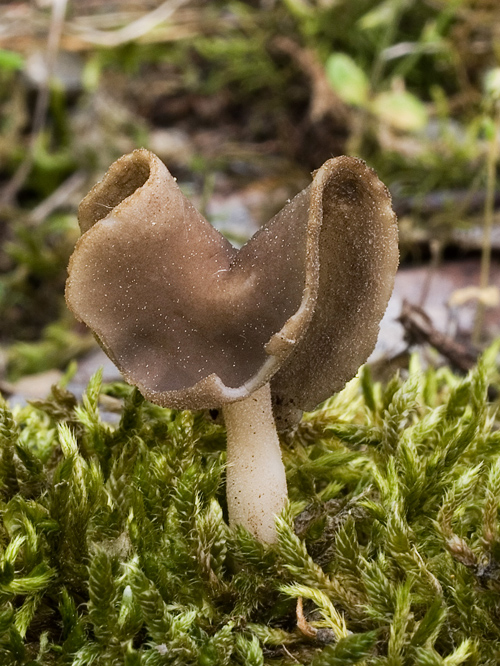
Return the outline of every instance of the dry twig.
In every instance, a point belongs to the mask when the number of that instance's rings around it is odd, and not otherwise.
[[[50,84],[56,61],[62,33],[67,5],[67,0],[53,0],[51,22],[47,40],[46,56],[47,68],[47,76],[39,89],[34,110],[33,123],[28,152],[25,158],[9,182],[0,194],[0,203],[7,205],[11,204],[22,187],[32,168],[36,146],[40,135],[44,128],[45,124],[50,92]]]
[[[434,326],[431,319],[423,309],[404,300],[402,310],[399,320],[404,327],[407,340],[410,344],[429,344],[452,363],[455,367],[463,371],[468,371],[473,367],[477,360],[478,354],[475,350],[462,344],[437,330]]]
[[[159,25],[172,17],[176,10],[189,1],[187,0],[167,0],[155,9],[132,22],[117,30],[107,31],[85,28],[80,27],[74,23],[69,26],[84,41],[97,45],[112,48],[138,39],[154,29]]]

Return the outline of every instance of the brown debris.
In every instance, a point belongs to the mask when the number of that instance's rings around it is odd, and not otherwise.
[[[469,371],[475,364],[479,353],[471,347],[461,343],[447,335],[437,330],[434,326],[432,321],[424,309],[405,300],[404,299],[401,314],[399,319],[405,330],[405,336],[409,344],[428,344],[435,348],[440,354],[446,358],[457,368],[463,371]]]
[[[310,639],[316,639],[318,632],[318,630],[309,623],[305,617],[303,611],[303,602],[302,597],[298,597],[297,600],[296,609],[297,627],[302,634],[306,637]]]
[[[350,109],[330,86],[326,76],[324,67],[313,50],[302,48],[290,38],[281,36],[273,39],[273,45],[291,57],[310,80],[311,88],[310,104],[308,114],[311,122],[316,123],[328,116],[343,125],[350,125]]]

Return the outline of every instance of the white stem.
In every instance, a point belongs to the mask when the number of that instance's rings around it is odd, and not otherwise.
[[[287,500],[287,491],[285,471],[281,456],[279,441],[272,411],[270,385],[266,384],[246,399],[223,406],[223,414],[227,431],[227,497],[230,525],[242,525],[261,541],[271,543],[276,542],[275,516],[281,512]]]

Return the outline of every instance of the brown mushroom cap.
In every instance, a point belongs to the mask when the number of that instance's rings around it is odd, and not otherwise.
[[[352,378],[374,349],[378,335],[380,322],[386,309],[394,284],[394,278],[399,262],[397,220],[391,206],[391,198],[387,189],[372,170],[361,160],[343,156],[327,162],[315,175],[313,197],[321,197],[322,221],[319,237],[319,277],[318,294],[311,322],[291,356],[284,362],[271,381],[275,415],[279,426],[285,426],[299,419],[302,411],[309,411],[341,389]]]
[[[375,345],[379,322],[389,299],[398,259],[396,225],[388,192],[369,168],[356,158],[343,157],[330,160],[315,174],[313,182],[238,251],[191,206],[162,162],[147,150],[137,150],[114,163],[102,181],[89,193],[80,206],[79,219],[83,234],[70,261],[66,295],[69,308],[95,332],[96,338],[130,383],[136,384],[147,398],[163,406],[211,409],[246,397],[271,379],[274,396],[284,418],[295,408],[308,409],[327,397],[352,377]]]

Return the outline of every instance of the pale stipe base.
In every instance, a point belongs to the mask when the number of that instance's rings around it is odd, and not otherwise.
[[[246,399],[224,406],[223,412],[227,433],[227,497],[230,526],[242,525],[263,542],[272,543],[276,542],[275,516],[280,513],[286,504],[287,496],[286,478],[277,434],[272,411],[270,387],[266,384]]]

